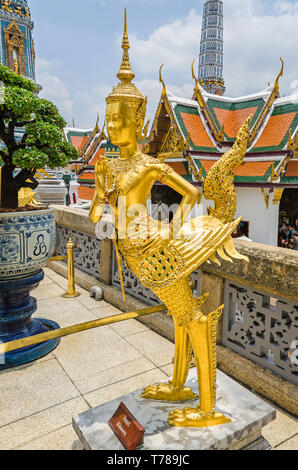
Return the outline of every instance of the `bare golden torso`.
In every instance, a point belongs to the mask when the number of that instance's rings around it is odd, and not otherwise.
[[[115,198],[117,194],[117,199],[121,196],[126,198],[126,205],[127,209],[133,205],[137,204],[146,206],[147,199],[156,180],[158,180],[163,171],[167,171],[167,167],[171,171],[170,167],[160,162],[157,159],[141,154],[132,159],[123,159],[119,158],[114,160],[110,160],[108,166],[112,175],[113,183],[112,190],[110,193],[111,204],[116,210],[118,202]]]

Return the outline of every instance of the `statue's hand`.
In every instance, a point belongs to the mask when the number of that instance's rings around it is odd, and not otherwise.
[[[106,191],[111,188],[113,181],[113,177],[110,169],[108,164],[108,160],[106,159],[96,163],[95,168],[95,182],[97,194],[99,198],[103,200],[105,199]]]

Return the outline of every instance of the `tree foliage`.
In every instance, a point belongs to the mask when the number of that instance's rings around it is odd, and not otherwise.
[[[42,99],[37,96],[39,89],[32,81],[16,74],[7,67],[0,64],[0,80],[4,84],[0,89],[0,138],[2,145],[0,152],[0,165],[2,162],[1,195],[1,207],[13,209],[17,207],[18,191],[23,187],[36,188],[38,184],[34,177],[37,168],[42,168],[46,166],[53,168],[66,166],[69,161],[77,159],[78,155],[74,147],[63,140],[62,135],[62,129],[66,126],[66,122],[60,115],[56,106],[48,100]],[[21,128],[24,133],[22,139],[17,139],[15,131]],[[17,167],[19,172],[15,175]]]

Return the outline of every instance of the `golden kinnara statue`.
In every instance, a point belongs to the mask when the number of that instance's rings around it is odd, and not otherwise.
[[[191,273],[207,260],[219,263],[216,253],[223,259],[233,261],[229,258],[246,259],[236,251],[231,235],[241,220],[232,221],[236,208],[236,198],[234,186],[234,168],[242,162],[246,152],[250,119],[244,124],[232,149],[213,166],[204,182],[203,191],[206,198],[214,200],[215,208],[209,210],[209,215],[198,217],[186,222],[194,205],[199,202],[201,196],[198,190],[162,161],[141,153],[138,146],[144,124],[147,99],[143,97],[132,82],[134,75],[131,69],[128,52],[130,47],[127,34],[126,12],[122,47],[124,52],[118,77],[120,82],[107,98],[106,119],[107,129],[110,141],[120,149],[120,157],[116,159],[106,159],[97,164],[95,171],[96,190],[90,210],[90,219],[97,224],[103,215],[105,203],[109,202],[115,217],[115,245],[120,271],[122,254],[126,264],[147,288],[151,289],[167,307],[174,320],[175,328],[175,360],[173,378],[168,384],[152,385],[145,389],[142,396],[148,399],[178,402],[198,398],[191,389],[185,386],[193,350],[196,359],[199,384],[200,406],[173,411],[169,416],[169,425],[187,427],[205,427],[231,422],[224,414],[215,411],[216,399],[216,327],[224,306],[206,316],[199,309],[209,294],[197,299],[193,296],[190,279]],[[146,200],[156,180],[168,185],[183,196],[181,204],[170,224],[153,220],[146,211]]]

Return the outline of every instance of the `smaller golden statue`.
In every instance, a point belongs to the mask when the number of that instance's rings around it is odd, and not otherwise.
[[[143,97],[132,82],[134,75],[131,69],[128,55],[129,45],[125,10],[125,22],[122,46],[124,56],[117,76],[120,82],[107,98],[106,123],[110,142],[120,148],[120,158],[104,160],[96,165],[95,172],[96,189],[90,212],[90,218],[95,224],[102,218],[106,201],[111,205],[115,222],[115,245],[121,278],[121,255],[131,270],[141,281],[144,286],[152,290],[168,308],[168,313],[173,316],[175,328],[175,360],[173,378],[168,384],[151,385],[145,389],[142,396],[147,399],[177,402],[197,398],[191,389],[185,386],[193,350],[195,356],[198,374],[200,406],[173,411],[169,416],[169,425],[187,427],[207,427],[231,422],[229,418],[215,410],[216,400],[216,327],[224,306],[205,316],[200,309],[208,294],[196,299],[192,294],[190,274],[206,261],[220,263],[216,255],[231,262],[233,258],[246,259],[236,251],[231,236],[241,219],[233,221],[236,208],[236,196],[234,186],[234,168],[242,163],[247,147],[247,140],[250,134],[249,119],[243,126],[232,149],[214,165],[205,179],[203,189],[205,197],[215,202],[215,209],[210,208],[208,215],[186,221],[193,207],[201,198],[199,191],[161,160],[142,154],[138,146],[144,124],[147,99]],[[161,182],[181,194],[183,198],[180,206],[170,224],[152,219],[146,209],[147,198],[156,180]]]
[[[16,74],[19,74],[19,64],[17,59],[14,59],[13,63],[14,71]]]

